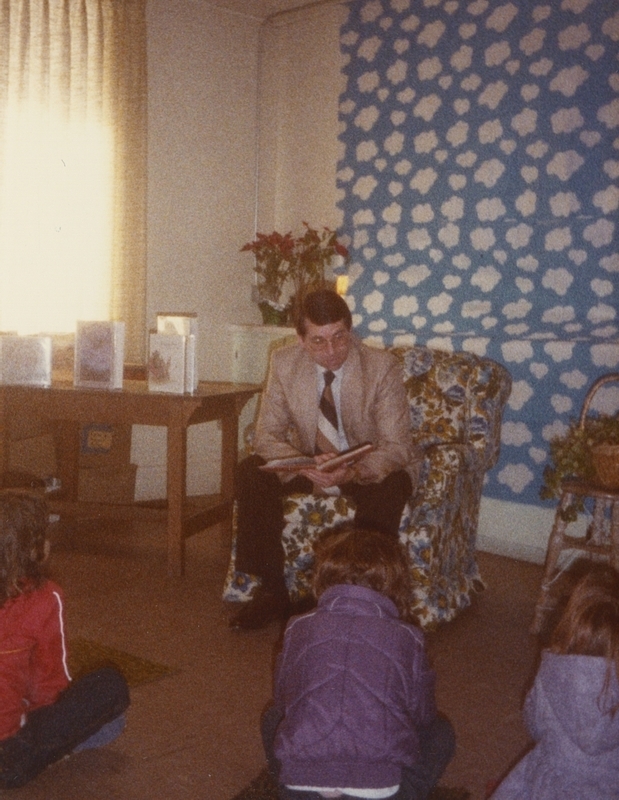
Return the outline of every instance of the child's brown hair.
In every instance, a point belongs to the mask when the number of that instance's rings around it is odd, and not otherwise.
[[[619,572],[607,565],[595,565],[577,584],[570,597],[564,612],[551,638],[550,649],[553,653],[595,656],[606,658],[609,665],[602,692],[601,698],[608,693],[613,671],[619,681]],[[619,708],[619,699],[609,710],[614,714]]]
[[[18,595],[28,588],[40,585],[42,578],[42,565],[46,557],[46,533],[48,525],[48,515],[47,506],[43,498],[35,494],[13,490],[1,490],[0,495],[0,608],[10,598]]]
[[[409,619],[408,608],[411,591],[410,567],[406,551],[396,538],[371,530],[359,529],[349,526],[343,526],[325,531],[316,544],[315,549],[316,558],[313,585],[317,599],[329,587],[339,584],[352,584],[366,587],[386,595],[394,602],[402,618]]]

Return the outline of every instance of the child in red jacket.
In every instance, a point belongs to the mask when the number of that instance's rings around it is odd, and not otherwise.
[[[103,745],[119,735],[124,725],[124,712],[129,704],[129,694],[125,678],[114,668],[99,669],[72,683],[68,670],[63,611],[63,596],[60,587],[43,577],[41,568],[50,548],[46,535],[48,516],[45,502],[38,496],[15,491],[2,491],[0,495],[0,788],[20,787],[39,774],[49,764],[76,750]]]

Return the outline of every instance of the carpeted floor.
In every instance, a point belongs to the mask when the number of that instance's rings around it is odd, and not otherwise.
[[[278,800],[277,786],[265,768],[248,786],[234,797],[233,800]],[[437,787],[430,796],[429,800],[466,800],[470,797],[470,793],[464,789],[457,788]]]
[[[106,666],[115,666],[124,676],[130,688],[155,681],[177,673],[178,669],[155,663],[147,660],[93,641],[78,637],[70,640],[68,644],[68,663],[70,674],[75,678],[101,667]]]

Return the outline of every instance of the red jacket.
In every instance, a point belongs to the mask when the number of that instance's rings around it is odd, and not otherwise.
[[[0,610],[0,740],[10,737],[19,730],[27,713],[39,707],[53,703],[69,683],[63,613],[63,596],[60,587],[50,581],[45,581],[41,587],[7,600]]]

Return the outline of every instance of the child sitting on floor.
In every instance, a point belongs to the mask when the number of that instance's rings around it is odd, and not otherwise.
[[[526,724],[536,744],[511,771],[491,796],[491,800],[564,800],[571,798],[598,800],[618,800],[619,790],[619,573],[610,567],[597,565],[577,583],[559,623],[552,636],[550,649],[543,652],[541,665],[532,688],[525,701],[524,714]]]
[[[124,712],[129,704],[129,694],[125,678],[115,668],[102,668],[72,683],[68,670],[63,611],[63,596],[60,587],[42,576],[42,565],[49,551],[49,542],[46,538],[48,515],[45,501],[40,496],[14,491],[1,491],[0,496],[0,788],[21,787],[37,775],[48,765],[76,750],[99,746],[115,739],[124,727]]]
[[[318,603],[315,612],[293,618],[288,624],[276,672],[274,702],[262,718],[262,734],[270,769],[280,784],[280,798],[299,800],[319,798],[396,798],[400,800],[422,800],[427,798],[454,753],[455,739],[451,723],[437,715],[435,700],[435,675],[428,665],[422,630],[401,620],[410,590],[410,572],[406,553],[395,538],[367,530],[338,529],[321,538],[316,547],[314,590]]]

